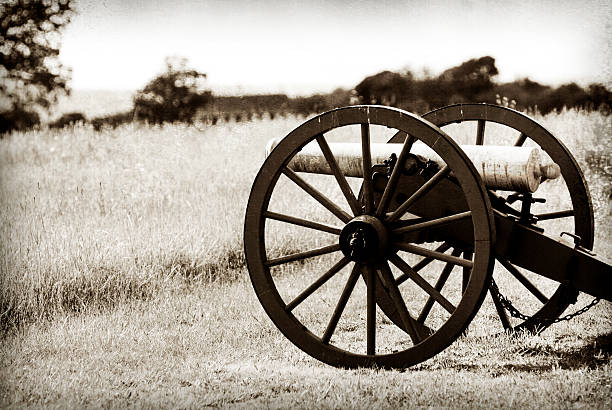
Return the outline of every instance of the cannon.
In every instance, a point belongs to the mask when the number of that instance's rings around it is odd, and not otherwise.
[[[484,332],[541,331],[551,324],[575,315],[561,316],[581,291],[595,298],[579,314],[603,299],[612,301],[612,266],[592,252],[594,235],[593,207],[583,173],[569,150],[546,129],[526,115],[506,107],[484,104],[458,104],[431,111],[421,117],[396,108],[369,105],[340,108],[319,115],[303,123],[281,140],[269,143],[267,156],[254,181],[247,205],[244,227],[244,247],[251,283],[264,310],[287,339],[311,356],[333,366],[405,368],[431,358],[454,342],[478,315],[484,324]],[[450,135],[457,124],[469,124],[473,140],[460,146]]]

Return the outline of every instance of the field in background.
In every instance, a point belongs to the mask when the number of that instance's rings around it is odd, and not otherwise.
[[[60,98],[54,114],[53,119],[59,117],[63,114],[78,112],[82,113],[88,119],[110,115],[128,111],[133,108],[133,91],[116,91],[94,90],[73,90],[70,96]]]
[[[297,120],[280,120],[273,122],[230,124],[201,130],[184,126],[155,127],[131,126],[98,133],[88,128],[14,135],[1,141],[2,221],[0,231],[3,241],[0,282],[3,323],[47,317],[58,311],[80,311],[92,307],[114,306],[117,301],[134,298],[149,298],[165,287],[196,281],[204,282],[235,277],[244,264],[242,253],[242,222],[250,185],[263,159],[265,143],[270,137],[285,134],[297,124]]]
[[[544,405],[548,407],[610,404],[612,377],[610,365],[611,304],[603,302],[583,317],[556,326],[540,336],[521,335],[517,338],[468,335],[446,352],[409,372],[341,371],[323,366],[291,346],[265,318],[248,283],[242,250],[243,217],[250,186],[263,159],[265,143],[271,138],[284,136],[302,121],[291,117],[201,128],[181,126],[147,127],[134,124],[100,132],[85,127],[14,134],[0,141],[0,314],[5,335],[1,354],[3,378],[1,404],[35,405],[181,405],[303,405],[319,398],[325,406],[349,406],[353,403],[394,407],[402,405]],[[609,118],[597,113],[567,111],[536,118],[569,146],[583,168],[593,196],[596,213],[596,253],[612,259],[609,158],[612,129]]]

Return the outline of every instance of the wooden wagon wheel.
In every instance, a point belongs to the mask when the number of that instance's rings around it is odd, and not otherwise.
[[[285,336],[303,351],[328,364],[341,367],[379,366],[384,367],[406,367],[426,360],[450,345],[466,328],[476,313],[487,292],[493,261],[494,220],[487,191],[473,165],[460,148],[440,129],[415,115],[394,108],[375,106],[354,106],[326,112],[300,125],[278,144],[267,158],[254,181],[246,210],[244,239],[246,259],[254,289],[265,311]],[[468,211],[454,217],[465,219],[473,229],[474,247],[469,258],[446,253],[447,245],[399,242],[393,233],[395,224],[404,217],[410,203],[419,200],[450,174],[463,193]],[[389,129],[404,143],[403,154],[406,159],[414,142],[419,140],[434,150],[447,164],[424,178],[424,184],[393,212],[387,212],[384,199],[375,204],[371,170],[370,147],[374,132]],[[463,266],[470,273],[465,288],[448,286],[442,291],[414,270],[406,260],[416,255],[425,255],[438,263]],[[364,177],[358,179],[345,177],[327,143],[345,134],[356,137],[362,148]],[[325,156],[335,178],[294,173],[287,164],[306,144],[316,144]],[[401,277],[409,277],[416,290],[411,295],[399,290],[397,282]],[[386,313],[400,321],[406,333],[377,311],[377,302],[393,304],[385,307]],[[390,181],[382,198],[393,195],[394,185]],[[363,184],[364,195],[358,200],[354,193]],[[443,224],[443,220],[428,221],[428,226]]]
[[[521,146],[535,142],[560,168],[572,205],[562,209],[551,209],[541,210],[535,215],[539,221],[558,221],[554,224],[566,225],[562,230],[572,232],[581,238],[580,245],[585,248],[592,249],[594,236],[593,230],[594,220],[592,203],[586,182],[577,162],[567,148],[545,128],[524,114],[505,107],[485,104],[458,104],[441,108],[427,113],[422,117],[442,128],[452,124],[470,122],[476,125],[474,139],[463,143],[494,145],[510,145]],[[511,289],[501,287],[499,276],[505,275],[513,280],[515,286],[526,291],[533,296],[530,303],[539,307],[528,312],[526,307],[515,304],[519,311],[530,314],[530,319],[512,319],[506,313],[496,292],[490,293],[501,324],[505,330],[526,329],[532,331],[542,331],[555,319],[559,317],[568,306],[576,300],[577,292],[567,285],[555,285],[547,293],[526,277],[526,273],[502,258],[497,258],[497,264],[501,266],[496,269],[493,277],[499,285],[502,294]],[[510,142],[497,140],[494,132],[485,134],[486,126],[491,123],[500,124],[513,130],[515,134]],[[388,142],[401,142],[401,138],[395,137]],[[497,206],[493,197],[493,206]]]

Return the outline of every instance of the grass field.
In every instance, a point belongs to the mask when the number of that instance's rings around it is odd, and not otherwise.
[[[476,320],[469,332],[441,354],[407,371],[339,370],[323,365],[291,345],[270,322],[260,306],[249,283],[242,250],[243,219],[250,186],[262,162],[265,144],[270,138],[284,136],[302,121],[292,117],[203,128],[180,126],[149,127],[134,125],[98,132],[85,128],[19,133],[0,140],[0,311],[3,336],[0,351],[0,402],[2,406],[33,407],[415,407],[587,407],[610,408],[612,404],[612,305],[605,301],[571,322],[558,323],[540,335],[494,336]],[[566,144],[580,162],[592,193],[596,217],[596,253],[612,259],[609,159],[612,125],[609,118],[597,113],[568,111],[537,118]],[[576,307],[584,306],[592,298],[581,295]]]

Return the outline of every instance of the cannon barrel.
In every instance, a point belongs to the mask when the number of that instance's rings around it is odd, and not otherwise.
[[[559,177],[560,171],[558,165],[551,161],[546,163],[539,148],[477,145],[461,145],[462,149],[474,164],[487,187],[491,189],[505,190],[521,192],[535,192],[541,182]],[[317,145],[311,143],[304,147],[289,163],[289,168],[296,172],[301,172],[332,175],[332,171],[323,154]],[[343,174],[350,177],[363,177],[360,143],[330,143],[329,145]],[[394,154],[399,156],[403,144],[385,143],[371,144],[372,164],[382,164]],[[412,146],[411,153],[425,159],[444,165],[443,160],[427,145],[417,142]],[[266,157],[277,144],[278,140],[271,140],[266,148]]]

